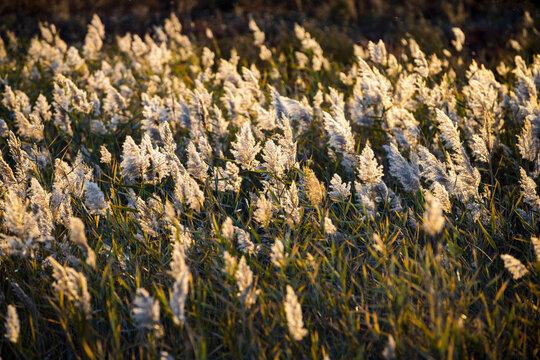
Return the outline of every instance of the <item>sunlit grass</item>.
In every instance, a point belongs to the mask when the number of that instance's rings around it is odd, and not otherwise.
[[[0,141],[3,157],[14,178],[2,164],[0,248],[0,319],[6,320],[8,305],[15,305],[20,325],[18,340],[1,339],[0,352],[4,358],[316,358],[536,358],[540,349],[540,255],[531,238],[538,236],[537,207],[523,195],[521,166],[532,179],[539,160],[527,161],[517,144],[524,131],[524,111],[537,127],[540,57],[525,58],[529,88],[519,84],[519,73],[495,73],[493,80],[501,87],[482,127],[476,123],[472,99],[463,89],[473,82],[464,73],[478,71],[448,45],[451,56],[439,55],[440,71],[435,70],[438,60],[415,52],[412,38],[402,52],[409,57],[393,60],[375,48],[357,48],[354,68],[325,57],[314,38],[298,33],[282,54],[271,48],[272,59],[225,57],[213,43],[214,64],[204,63],[202,49],[170,24],[160,33],[131,42],[128,51],[109,38],[85,59],[81,45],[76,50],[82,61],[69,60],[58,34],[46,41],[44,33],[33,50],[7,42],[0,60],[0,82],[4,95],[0,115],[5,124]],[[471,193],[463,197],[450,180],[445,186],[451,209],[442,213],[444,228],[430,231],[424,221],[430,208],[433,179],[425,175],[425,163],[418,169],[420,146],[424,146],[450,172],[463,173],[464,163],[479,174],[480,184],[459,183]],[[42,220],[29,185],[33,177],[50,196],[44,203],[51,216],[52,231],[41,239],[12,225],[11,216],[25,213]],[[87,279],[91,313],[86,317],[70,289],[81,283],[58,286],[48,256]],[[176,245],[189,273],[184,322],[177,320],[172,299]],[[392,160],[382,146],[399,142],[399,151],[417,173],[419,188],[406,192],[399,177],[389,173]],[[51,121],[40,113],[36,120],[43,125],[43,138],[37,141],[17,119],[16,111],[29,118],[39,93],[51,104]],[[145,289],[159,307],[159,318],[147,327],[133,313],[137,289]],[[67,110],[52,84],[65,90],[60,73],[84,93],[92,108],[82,112],[73,106],[78,99],[65,95]],[[435,121],[435,109],[443,110],[456,128],[467,159],[461,160],[446,139],[452,134]],[[478,161],[471,148],[472,137],[485,131],[495,139],[487,162]],[[306,334],[291,325],[285,305],[288,285],[297,297]],[[247,153],[271,139],[278,145],[277,166],[271,167],[266,151],[256,152],[253,164],[246,164],[237,152]],[[87,182],[95,182],[103,193],[108,210],[100,214],[93,212],[84,191]],[[252,273],[252,303],[239,293],[238,267],[243,258]],[[68,218],[81,218],[89,247],[71,242]],[[332,199],[331,179],[337,173],[353,192],[343,199]],[[501,254],[512,254],[528,271],[520,277],[505,269]],[[367,89],[364,65],[388,81],[389,91],[384,93],[384,82]],[[389,108],[407,109],[417,124],[389,120]],[[260,222],[258,199],[264,194],[271,204],[266,222]],[[283,242],[282,266],[271,260],[275,240]],[[133,137],[138,158],[129,164],[126,137]],[[414,76],[411,93],[400,90],[400,76]],[[55,108],[66,113],[72,132],[66,131]],[[8,88],[27,94],[29,110],[19,92],[11,104]],[[225,252],[236,258],[236,265],[228,275]],[[6,208],[11,195],[22,200],[20,208]],[[143,105],[143,92],[157,99],[153,107]],[[101,145],[113,155],[109,164],[102,161]],[[323,111],[337,121],[336,129],[331,131]],[[384,94],[374,104],[369,101],[373,89]],[[248,122],[253,142],[239,130]],[[89,248],[97,255],[95,269],[88,259]],[[301,65],[295,52],[303,52],[309,64]],[[69,171],[59,172],[58,158],[66,162]],[[24,254],[9,240],[11,235],[26,250]],[[109,96],[112,86],[126,103]],[[370,182],[369,177],[377,178],[377,166],[382,166],[383,177]],[[187,152],[193,142],[199,161]],[[223,175],[233,164],[239,168],[235,174]],[[374,153],[372,160],[364,151],[369,143]],[[330,96],[343,94],[344,105]],[[365,118],[353,120],[353,114],[362,111]],[[387,191],[383,197],[377,188],[382,184]],[[75,166],[79,153],[85,165]],[[198,188],[203,201],[193,200]],[[248,245],[239,242],[240,236],[248,237]],[[133,163],[151,161],[146,168]],[[422,58],[432,70],[422,69]],[[268,170],[283,167],[283,174]],[[340,105],[345,121],[339,122]],[[241,140],[250,146],[236,147]],[[416,126],[418,133],[406,133]],[[399,136],[411,143],[406,147]]]

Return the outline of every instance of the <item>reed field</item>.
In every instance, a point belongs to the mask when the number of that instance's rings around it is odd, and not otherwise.
[[[302,23],[291,26],[288,46],[277,46],[254,19],[249,20],[248,44],[224,49],[209,28],[203,33],[204,41],[188,34],[175,14],[143,34],[111,34],[96,14],[89,22],[83,42],[67,42],[55,24],[39,23],[39,34],[28,38],[9,31],[0,34],[0,350],[1,359],[501,359],[540,358],[540,198],[537,191],[540,178],[540,55],[527,46],[540,37],[533,17],[525,11],[519,36],[505,40],[506,57],[487,65],[467,54],[467,34],[458,27],[451,28],[439,51],[427,51],[410,33],[389,48],[382,40],[356,44],[336,59]]]

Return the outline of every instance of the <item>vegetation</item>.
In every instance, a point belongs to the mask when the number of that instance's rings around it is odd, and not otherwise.
[[[463,55],[466,36],[457,26],[440,53],[426,54],[411,36],[402,39],[400,48],[390,52],[383,41],[354,46],[354,54],[345,63],[327,56],[324,49],[304,27],[296,24],[288,46],[273,47],[254,20],[250,22],[252,56],[223,52],[210,30],[205,32],[211,46],[203,47],[182,32],[182,26],[175,14],[143,36],[128,34],[108,40],[101,20],[94,15],[82,44],[67,45],[54,25],[40,24],[40,34],[28,41],[11,33],[0,42],[0,169],[0,316],[3,332],[0,349],[3,358],[302,358],[325,359],[370,358],[536,358],[540,356],[540,252],[537,183],[540,172],[540,56],[522,50],[538,32],[530,13],[524,13],[522,36],[509,42],[514,58],[489,69]]]

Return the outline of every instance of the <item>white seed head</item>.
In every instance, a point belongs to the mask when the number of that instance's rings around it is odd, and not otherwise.
[[[17,343],[19,335],[20,329],[20,325],[19,320],[15,306],[11,305],[8,305],[7,313],[6,317],[5,326],[5,338],[9,340],[9,341],[13,343]]]
[[[517,280],[528,273],[528,270],[519,260],[512,256],[508,254],[504,254],[500,256],[504,262],[505,267],[511,274],[514,279]]]
[[[309,333],[304,327],[302,316],[302,311],[296,295],[293,289],[290,285],[287,285],[286,292],[287,292],[286,297],[284,300],[284,304],[289,332],[294,340],[299,341]]]

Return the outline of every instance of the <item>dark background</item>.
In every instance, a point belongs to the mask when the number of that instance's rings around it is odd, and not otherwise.
[[[279,0],[275,1],[255,0],[88,0],[0,0],[0,35],[4,35],[9,29],[19,36],[31,36],[38,33],[38,21],[54,22],[60,30],[61,37],[68,42],[78,42],[83,40],[88,22],[95,12],[100,16],[108,34],[119,34],[127,32],[146,33],[154,24],[162,24],[172,11],[176,13],[184,26],[183,32],[199,39],[204,39],[204,30],[209,26],[219,41],[224,41],[224,48],[241,43],[242,36],[249,35],[247,23],[249,17],[253,17],[266,34],[272,46],[283,41],[284,34],[290,33],[295,22],[301,23],[314,34],[324,48],[339,58],[342,51],[344,60],[352,51],[352,43],[361,43],[382,38],[390,49],[399,46],[399,39],[409,34],[415,37],[427,53],[436,52],[448,46],[452,27],[459,26],[467,34],[466,49],[469,55],[487,63],[501,57],[501,53],[509,49],[508,39],[528,39],[522,43],[526,54],[540,53],[540,37],[536,29],[530,29],[523,35],[523,20],[525,11],[529,12],[537,27],[540,22],[540,8],[534,1],[504,0],[491,1],[483,0],[410,0],[406,1],[386,0]]]

